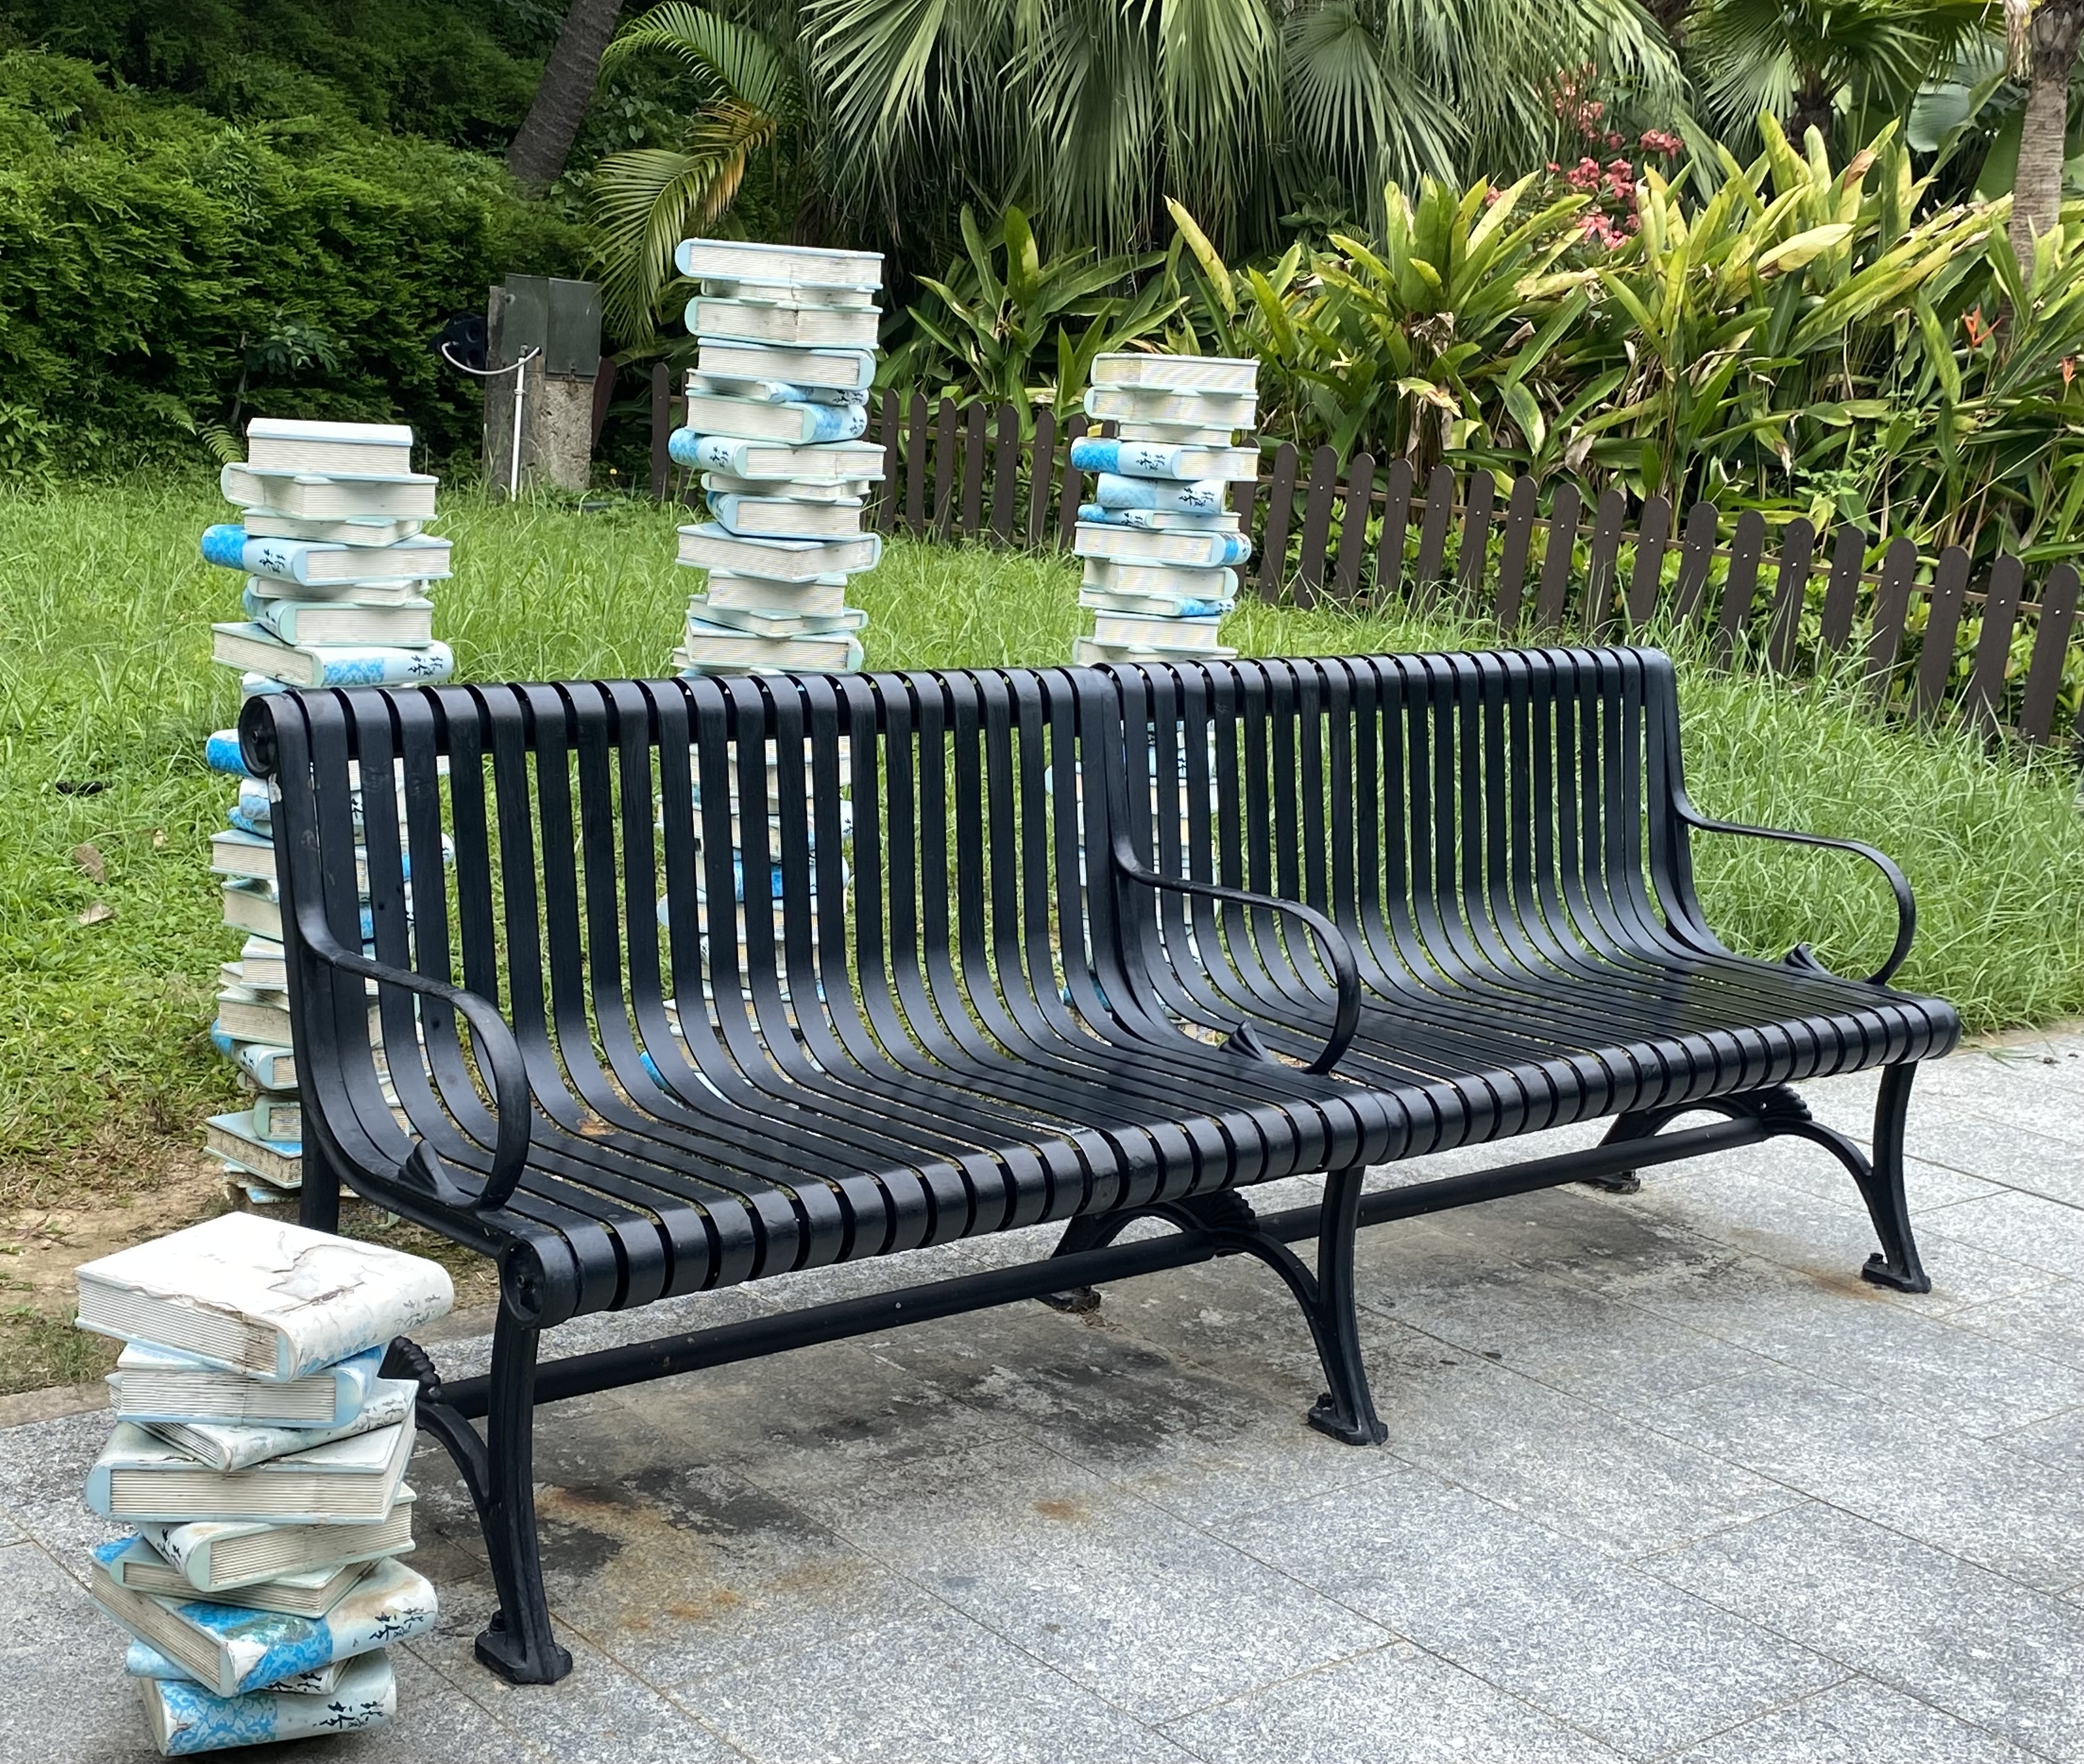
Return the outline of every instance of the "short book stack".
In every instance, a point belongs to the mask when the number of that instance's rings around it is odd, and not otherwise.
[[[441,681],[452,671],[451,651],[433,638],[429,584],[450,575],[450,542],[421,532],[434,510],[435,477],[411,471],[412,430],[400,426],[255,418],[248,428],[248,460],[222,468],[221,489],[243,511],[239,522],[207,528],[201,541],[204,558],[244,575],[243,621],[214,625],[214,659],[240,670],[244,696],[296,688]],[[214,1041],[236,1065],[250,1105],[207,1122],[205,1148],[224,1164],[235,1198],[251,1205],[282,1205],[300,1186],[302,1125],[293,1055],[269,791],[247,773],[234,730],[210,736],[205,756],[210,766],[239,779],[227,829],[213,837],[212,869],[223,879],[224,921],[246,937],[239,960],[223,965]]]
[[[126,1342],[110,1382],[117,1425],[88,1478],[85,1504],[134,1531],[93,1549],[91,1597],[132,1639],[125,1660],[159,1752],[174,1756],[375,1727],[395,1713],[396,1687],[387,1647],[430,1629],[438,1613],[434,1588],[398,1558],[412,1550],[412,1490],[402,1480],[413,1448],[416,1384],[378,1373],[388,1340],[447,1312],[454,1289],[437,1262],[236,1212],[78,1268],[79,1326]]]
[[[1071,445],[1070,464],[1097,477],[1093,500],[1080,507],[1074,549],[1084,562],[1080,604],[1095,615],[1092,634],[1078,639],[1074,658],[1079,663],[1201,661],[1235,654],[1219,643],[1220,621],[1235,604],[1240,566],[1252,549],[1236,513],[1226,507],[1229,482],[1256,477],[1257,452],[1235,444],[1235,433],[1255,424],[1257,363],[1252,359],[1122,353],[1097,356],[1084,406],[1088,418],[1115,424],[1115,437],[1082,436]]]
[[[685,315],[699,350],[687,380],[687,422],[668,439],[671,457],[699,473],[709,520],[680,529],[679,562],[708,572],[705,592],[692,597],[675,666],[690,674],[784,670],[846,671],[860,667],[866,614],[845,604],[848,579],[880,560],[881,535],[861,530],[866,499],[883,474],[881,449],[862,439],[876,363],[881,260],[877,253],[705,240],[682,240],[675,258],[681,274],[701,283]]]

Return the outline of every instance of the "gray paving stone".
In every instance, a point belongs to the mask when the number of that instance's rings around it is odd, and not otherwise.
[[[2084,1365],[2084,1282],[2056,1278],[2027,1294],[1960,1311],[1951,1319],[1957,1326],[2006,1345],[2067,1366]]]
[[[1935,1227],[1934,1240],[1967,1243],[2018,1263],[2073,1278],[2084,1275],[2084,1215],[2078,1208],[2035,1194],[2006,1192],[1950,1209]],[[2084,1169],[2084,1151],[2079,1152],[2080,1169]]]
[[[2074,1140],[2054,1137],[2023,1122],[2011,1122],[1996,1116],[1963,1113],[1925,1124],[1915,1130],[1911,1142],[1921,1160],[1951,1168],[2002,1186],[2042,1194],[2073,1205],[2084,1203],[2084,1150]]]
[[[94,1609],[83,1588],[32,1541],[0,1547],[0,1669],[10,1689],[0,1699],[0,1758],[53,1764],[91,1764],[155,1757],[134,1691],[121,1670],[122,1645],[116,1630]]]
[[[968,1618],[923,1598],[916,1609],[805,1652],[781,1656],[679,1688],[673,1698],[743,1753],[762,1764],[1185,1764],[1191,1754]]]
[[[1010,1438],[987,1441],[964,1452],[869,1473],[845,1486],[794,1496],[849,1541],[1115,1705],[1156,1722],[1389,1640],[1381,1626],[1168,1513],[1124,1493],[1036,1443]],[[1373,1484],[1328,1497],[1370,1503]]]
[[[70,1571],[83,1576],[85,1554],[92,1545],[124,1533],[129,1528],[88,1512],[80,1499],[87,1471],[107,1442],[112,1423],[108,1412],[99,1410],[0,1431],[0,1499],[6,1503],[15,1520]]]
[[[567,1617],[559,1626],[559,1639],[574,1655],[574,1672],[555,1686],[510,1686],[476,1663],[472,1646],[497,1603],[488,1583],[474,1581],[441,1588],[443,1611],[434,1631],[408,1645],[450,1698],[466,1700],[494,1723],[510,1743],[518,1739],[557,1764],[717,1764],[741,1758],[678,1706],[604,1656]],[[430,1749],[417,1755],[426,1758],[441,1755]]]
[[[1655,1424],[1709,1457],[1745,1465],[1776,1482],[2044,1590],[2055,1591],[2084,1578],[2084,1511],[2073,1469],[2061,1469],[1993,1444],[1930,1427],[1914,1414],[1877,1405],[1860,1394],[1785,1368],[1774,1367],[1738,1382],[1675,1400]]]
[[[1671,1764],[2031,1764],[2031,1754],[1917,1700],[1864,1678],[1854,1677],[1786,1708],[1735,1728],[1672,1760]]]
[[[1399,1643],[1309,1673],[1171,1724],[1164,1731],[1212,1764],[1468,1764],[1471,1760],[1512,1760],[1514,1764],[1620,1764],[1620,1754],[1408,1643]]]
[[[1233,1533],[1239,1546],[1553,1716],[1624,1752],[1647,1757],[1692,1743],[1843,1677],[1843,1669],[1748,1622],[1731,1617],[1582,1545],[1562,1539],[1417,1471],[1369,1485],[1364,1502],[1332,1495],[1268,1511],[1242,1521]]]
[[[5,1509],[0,1509],[0,1548],[23,1541],[28,1535]]]
[[[1734,1613],[1743,1615],[2027,1749],[2057,1759],[2084,1757],[2084,1609],[2032,1592],[1995,1574],[1848,1514],[1816,1504],[1769,1516],[1649,1561],[1643,1567]]]
[[[2077,1465],[2084,1460],[2084,1407],[1996,1436],[1993,1443],[2009,1451],[2073,1472]]]

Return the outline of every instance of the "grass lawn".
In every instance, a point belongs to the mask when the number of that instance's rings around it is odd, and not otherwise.
[[[210,621],[236,617],[237,577],[200,562],[197,535],[227,511],[203,477],[0,496],[0,969],[8,991],[0,1039],[0,1389],[76,1376],[99,1365],[98,1349],[40,1323],[70,1291],[63,1274],[83,1253],[207,1210],[214,1188],[196,1124],[235,1095],[205,1038],[218,961],[235,956],[205,858],[228,793],[201,765],[202,738],[236,717],[236,680],[208,662]],[[1870,839],[1901,861],[1919,892],[1921,931],[1903,983],[1951,997],[1979,1028],[2043,1020],[2084,1011],[2084,839],[2073,771],[1986,754],[1967,738],[1879,724],[1836,683],[1776,684],[1684,662],[1683,698],[1692,794],[1710,814]],[[447,502],[441,528],[456,541],[458,576],[438,587],[437,622],[467,680],[656,675],[676,637],[689,583],[673,564],[672,513],[636,502],[589,515],[557,505],[510,507],[462,495]],[[965,665],[1065,660],[1078,625],[1075,570],[1065,562],[902,543],[857,587],[872,665]],[[1773,956],[1804,939],[1846,970],[1879,959],[1894,927],[1884,891],[1863,866],[1732,840],[1696,845],[1701,885],[1714,922],[1736,946]],[[1226,636],[1249,652],[1324,652],[1483,645],[1480,629],[1247,604]]]

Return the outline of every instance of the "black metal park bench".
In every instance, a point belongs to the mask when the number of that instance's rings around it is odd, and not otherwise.
[[[403,1338],[388,1364],[421,1382],[421,1422],[454,1456],[479,1512],[500,1603],[478,1657],[517,1682],[561,1677],[537,1555],[531,1475],[535,1404],[1031,1297],[1072,1302],[1112,1280],[1243,1253],[1268,1263],[1297,1297],[1325,1372],[1311,1423],[1345,1441],[1380,1441],[1355,1329],[1353,1250],[1357,1225],[1629,1170],[1790,1131],[1820,1140],[1853,1168],[1883,1244],[1873,1277],[1921,1286],[1900,1187],[1908,1062],[1945,1052],[1957,1029],[1944,1004],[1723,952],[1702,923],[1684,862],[1688,828],[1667,668],[1647,651],[1581,651],[1119,671],[1031,671],[319,692],[256,698],[241,722],[247,761],[281,792],[274,823],[305,1112],[304,1222],[333,1229],[341,1185],[498,1262],[501,1295],[489,1374],[448,1383]],[[1064,1225],[1053,1254],[1030,1262],[538,1363],[540,1332],[579,1315],[1049,1221]],[[1606,1145],[1362,1194],[1369,1166],[1597,1116],[1614,1118]],[[1790,1079],[1887,1064],[1874,1160],[1807,1117]],[[1322,1171],[1319,1202],[1256,1214],[1239,1189]],[[1118,1243],[1123,1225],[1151,1217],[1174,1230]],[[1660,1133],[1688,1108],[1731,1118]]]

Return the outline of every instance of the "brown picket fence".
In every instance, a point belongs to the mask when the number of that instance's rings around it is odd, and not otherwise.
[[[1508,640],[1612,639],[1667,620],[1695,628],[1722,662],[1743,658],[1781,673],[1853,661],[1876,699],[1916,718],[1959,717],[1976,728],[2038,744],[2084,743],[2084,709],[2065,705],[2065,681],[2084,679],[2078,570],[2057,562],[2028,591],[2025,565],[2000,556],[1977,584],[1968,553],[1957,545],[1928,558],[1901,538],[1870,559],[1870,536],[1852,522],[1837,523],[1825,553],[1809,520],[1796,518],[1773,534],[1753,509],[1726,522],[1713,503],[1695,502],[1679,521],[1664,498],[1636,503],[1616,488],[1590,501],[1578,486],[1434,469],[1421,487],[1408,462],[1316,449],[1307,460],[1285,442],[1263,455],[1258,477],[1232,495],[1254,548],[1246,578],[1261,598],[1312,605],[1444,607],[1491,621]],[[987,405],[883,394],[872,405],[868,436],[883,448],[883,474],[870,513],[879,531],[1027,549],[1068,548],[1089,476],[1069,464],[1070,443],[1089,429],[1085,416]],[[671,462],[666,443],[682,408],[663,363],[652,381],[652,494],[661,499],[696,500],[693,476]]]

